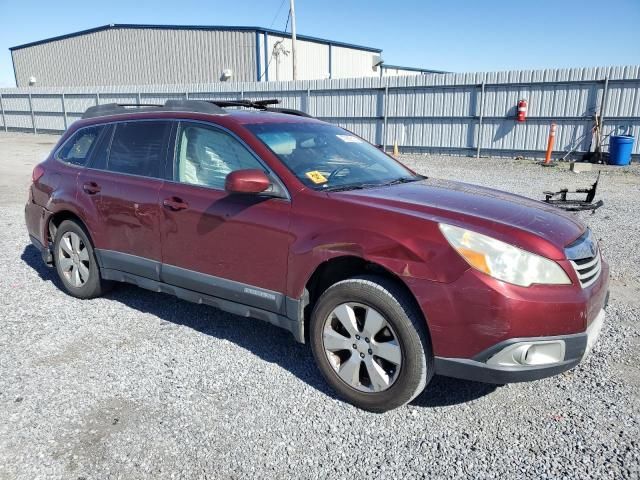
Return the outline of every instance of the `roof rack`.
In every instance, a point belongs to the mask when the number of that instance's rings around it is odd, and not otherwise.
[[[241,107],[258,109],[259,110],[307,117],[311,117],[311,115],[296,109],[269,107],[279,103],[278,99],[260,100],[248,100],[240,99],[238,100],[215,100],[211,101],[197,100],[167,100],[164,105],[160,104],[125,103],[113,103],[97,105],[87,109],[82,116],[83,119],[105,116],[118,115],[129,113],[152,112],[188,112],[214,114],[228,114],[224,107]]]
[[[215,114],[226,114],[227,112],[219,106],[206,101],[196,100],[167,100],[164,105],[160,104],[116,103],[103,104],[94,106],[87,109],[82,116],[83,119],[103,116],[124,114],[128,113],[151,112],[159,112],[176,111]]]
[[[279,104],[279,99],[257,100],[251,100],[239,99],[237,100],[213,100],[208,102],[223,108],[226,107],[240,107],[253,108],[262,110],[266,110],[269,105]]]
[[[228,107],[241,107],[258,109],[259,110],[273,112],[287,114],[312,118],[309,114],[300,110],[285,108],[274,108],[269,105],[276,105],[280,103],[278,99],[252,100],[239,99],[235,100],[214,100],[209,102],[215,105],[223,108]]]

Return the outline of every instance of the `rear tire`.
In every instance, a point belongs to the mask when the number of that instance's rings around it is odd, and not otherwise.
[[[53,252],[54,260],[57,273],[67,293],[81,299],[88,299],[102,296],[112,284],[101,279],[99,268],[90,239],[82,226],[73,220],[64,220],[56,230]]]
[[[310,322],[310,339],[313,355],[322,374],[331,387],[345,400],[360,408],[375,412],[384,412],[408,403],[422,392],[434,373],[432,350],[423,317],[406,291],[394,282],[383,277],[373,276],[359,276],[336,283],[324,292],[314,307]]]

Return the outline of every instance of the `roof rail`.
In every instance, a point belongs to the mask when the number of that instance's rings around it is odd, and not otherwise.
[[[280,113],[287,114],[304,117],[313,118],[313,116],[307,113],[300,110],[285,108],[267,108],[266,111]]]
[[[219,106],[206,101],[196,100],[167,100],[164,105],[160,104],[143,104],[133,103],[125,104],[113,103],[97,105],[89,108],[85,111],[81,118],[84,119],[97,117],[130,113],[149,112],[160,112],[173,111],[216,114],[226,114],[227,112]]]
[[[279,100],[275,99],[263,100],[248,100],[240,99],[238,100],[216,100],[212,101],[196,100],[167,100],[164,105],[160,104],[120,103],[113,103],[97,105],[87,109],[82,116],[83,119],[114,115],[120,115],[129,113],[152,112],[188,112],[212,114],[228,114],[224,107],[239,107],[252,108],[260,110],[306,117],[312,116],[300,110],[285,108],[269,107],[273,105],[279,104]]]
[[[278,99],[254,100],[239,99],[237,100],[218,100],[208,101],[211,103],[222,108],[227,107],[239,107],[252,108],[260,110],[293,115],[307,117],[311,118],[312,116],[307,113],[300,110],[285,108],[278,108],[270,107],[270,105],[276,105],[280,103]]]

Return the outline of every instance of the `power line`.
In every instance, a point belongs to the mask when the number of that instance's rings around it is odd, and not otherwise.
[[[274,57],[273,52],[271,53],[269,61],[266,66],[259,78],[258,81],[261,81],[263,77],[264,77],[268,70]],[[289,13],[286,22],[284,30],[285,34],[286,33],[291,16],[291,12],[289,9]],[[274,44],[274,51],[278,43],[282,43],[282,39]],[[265,45],[264,48],[268,48],[268,45]],[[284,4],[284,0],[283,1],[281,5]]]
[[[269,28],[272,28],[283,6],[286,0],[282,0],[282,1],[279,6],[275,15],[274,16],[270,25]]]
[[[288,27],[289,21],[291,18],[291,11],[290,9],[288,15],[284,29],[285,34],[286,32]]]

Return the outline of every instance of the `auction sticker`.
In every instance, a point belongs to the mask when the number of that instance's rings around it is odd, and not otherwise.
[[[344,135],[338,134],[335,136],[344,142],[349,143],[362,143],[363,141],[359,138],[355,136],[349,135]]]
[[[310,171],[305,174],[313,183],[318,184],[326,183],[327,179],[321,172],[317,171]]]

